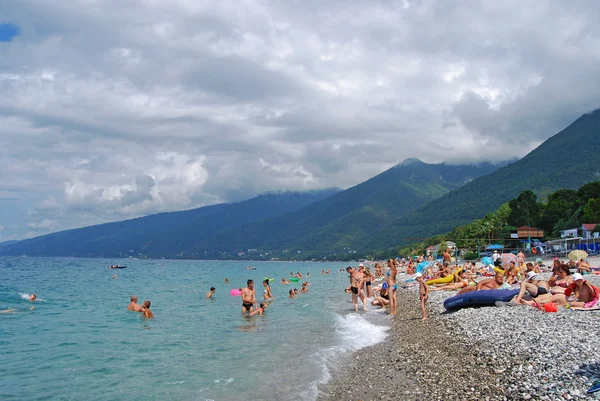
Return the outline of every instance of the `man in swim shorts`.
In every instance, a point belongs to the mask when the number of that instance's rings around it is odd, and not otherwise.
[[[247,287],[242,290],[242,310],[241,308],[242,313],[250,313],[254,310],[254,306],[257,303],[256,298],[256,292],[254,286],[253,280],[249,279],[247,282]]]
[[[130,299],[131,301],[128,307],[128,310],[138,312],[143,312],[143,310],[142,306],[137,303],[138,302],[138,298],[136,295],[132,295]]]
[[[445,250],[444,254],[443,252],[443,262],[444,266],[449,266],[451,263],[451,256],[448,250]]]
[[[358,304],[359,290],[362,285],[362,275],[359,275],[357,270],[350,266],[345,269],[351,275],[349,276],[350,282],[350,288],[352,295],[352,302],[354,306],[355,311],[358,312]],[[364,306],[366,307],[366,303]]]

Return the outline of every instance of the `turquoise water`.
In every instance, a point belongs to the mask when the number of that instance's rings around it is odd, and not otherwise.
[[[348,284],[347,274],[339,271],[341,263],[251,262],[256,271],[243,270],[250,263],[219,261],[116,260],[70,258],[0,258],[0,310],[15,308],[17,312],[0,314],[0,400],[31,400],[314,400],[332,372],[355,350],[383,341],[389,320],[381,311],[354,314],[349,295],[342,291]],[[290,271],[310,272],[310,292],[295,299],[287,299],[287,291],[293,287],[300,288],[301,281],[291,286],[273,282],[271,286],[275,299],[264,316],[241,317],[241,298],[229,296],[229,289],[244,287],[248,277],[256,280],[257,298],[262,298],[262,278],[289,276]],[[151,300],[155,319],[145,320],[137,313],[126,310],[131,293],[138,295],[140,304],[146,299]],[[30,311],[31,303],[24,298],[30,293],[36,293],[35,310]],[[218,288],[213,300],[203,298],[211,286]],[[127,265],[127,269],[109,271],[108,266],[116,263]],[[331,268],[331,275],[320,275],[320,270]],[[231,284],[223,284],[226,276]]]

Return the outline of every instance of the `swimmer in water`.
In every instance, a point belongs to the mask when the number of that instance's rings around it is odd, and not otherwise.
[[[128,310],[138,312],[143,312],[143,308],[136,302],[138,302],[138,298],[136,295],[132,295],[130,299],[131,301],[128,307]]]
[[[143,310],[142,311],[145,318],[149,319],[154,318],[154,316],[150,309],[151,303],[149,300],[145,300],[142,307],[143,307]]]
[[[31,294],[29,298],[29,301],[34,302],[37,298],[36,294]]]
[[[229,282],[228,278],[225,278],[224,281],[227,285]]]
[[[114,275],[113,274],[112,279],[117,279],[117,277],[118,276]]]
[[[293,298],[297,297],[295,295],[294,289],[290,289],[289,292],[289,298]]]
[[[256,314],[260,314],[258,315],[262,316],[266,309],[266,305],[265,302],[261,302],[259,307],[248,315],[250,316],[254,316]]]
[[[213,294],[214,294],[216,290],[215,287],[211,287],[209,292],[207,293],[205,297],[208,299],[211,299]]]

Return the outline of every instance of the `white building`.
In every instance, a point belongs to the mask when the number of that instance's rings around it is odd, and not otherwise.
[[[564,230],[560,231],[561,237],[561,238],[576,237],[577,237],[578,230],[579,229],[576,228],[572,229]]]

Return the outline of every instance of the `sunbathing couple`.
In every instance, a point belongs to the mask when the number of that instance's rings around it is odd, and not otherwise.
[[[142,313],[144,317],[150,319],[154,317],[154,316],[150,309],[151,303],[149,300],[144,301],[143,305],[140,306],[137,302],[138,302],[138,298],[136,295],[132,295],[130,299],[131,301],[128,307],[128,310]]]

